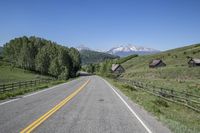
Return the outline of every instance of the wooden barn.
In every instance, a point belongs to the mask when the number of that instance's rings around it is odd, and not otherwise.
[[[189,60],[188,63],[189,67],[193,67],[200,66],[200,59],[194,58],[193,58]]]
[[[120,74],[126,71],[125,70],[120,64],[112,64],[112,68],[111,69],[113,73]]]
[[[149,68],[152,68],[163,67],[167,65],[160,59],[156,59],[152,60],[149,64]]]

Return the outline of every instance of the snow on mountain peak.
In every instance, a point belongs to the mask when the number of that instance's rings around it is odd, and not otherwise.
[[[110,51],[115,52],[122,51],[126,52],[135,51],[150,51],[148,52],[153,51],[159,51],[151,48],[147,48],[139,46],[132,45],[128,44],[129,45],[122,45],[118,47],[115,47],[109,50]]]
[[[148,48],[140,46],[133,45],[129,44],[125,45],[120,45],[117,47],[111,48],[111,49],[107,51],[97,50],[98,49],[94,50],[89,48],[83,45],[78,46],[77,48],[79,51],[86,50],[90,50],[94,51],[103,52],[119,56],[127,56],[133,54],[147,54],[158,53],[159,51],[160,50],[151,49],[153,48]]]
[[[81,45],[76,48],[78,51],[86,50],[90,50],[91,49],[83,45]]]
[[[153,48],[148,48],[140,46],[137,46],[129,44],[127,45],[121,45],[117,47],[115,47],[111,49],[108,51],[106,52],[108,53],[117,55],[121,56],[119,55],[127,56],[125,55],[135,54],[133,53],[138,54],[143,54],[154,53],[159,52],[159,50],[151,49]]]

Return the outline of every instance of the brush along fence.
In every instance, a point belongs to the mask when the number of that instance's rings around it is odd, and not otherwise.
[[[2,93],[8,91],[17,89],[21,88],[34,86],[42,83],[47,83],[51,81],[52,80],[54,79],[39,79],[37,80],[23,81],[10,83],[4,84],[0,84],[0,93]]]
[[[164,88],[162,87],[158,87],[153,85],[140,82],[126,79],[116,79],[119,81],[123,83],[125,83],[137,89],[141,89],[156,96],[160,97],[168,101],[174,102],[180,104],[181,104],[196,111],[200,113],[200,96],[192,94],[182,91],[177,91],[173,89]]]

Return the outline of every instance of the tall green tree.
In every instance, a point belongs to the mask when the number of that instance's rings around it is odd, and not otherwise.
[[[70,74],[70,75],[74,77],[75,76],[77,71],[81,68],[81,59],[80,54],[78,50],[74,48],[70,48],[69,51],[70,56],[72,59],[72,70]]]
[[[35,36],[29,37],[23,36],[25,37],[16,38],[4,45],[4,52],[3,56],[5,60],[9,61],[13,66],[20,67],[24,69],[35,71],[40,72],[38,73],[44,74],[51,75],[57,78],[64,79],[68,79],[68,78],[76,76],[76,73],[80,68],[81,61],[79,51],[74,48],[69,48],[62,46],[61,46],[54,42],[40,38],[34,37]]]

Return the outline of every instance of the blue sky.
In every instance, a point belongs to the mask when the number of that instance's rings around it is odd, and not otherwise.
[[[2,45],[13,38],[25,35],[29,36],[33,35],[54,41],[60,44],[68,46],[73,46],[84,45],[94,49],[100,49],[105,50],[117,45],[126,44],[132,44],[163,50],[179,47],[195,43],[200,43],[200,0],[0,0],[0,45]]]

